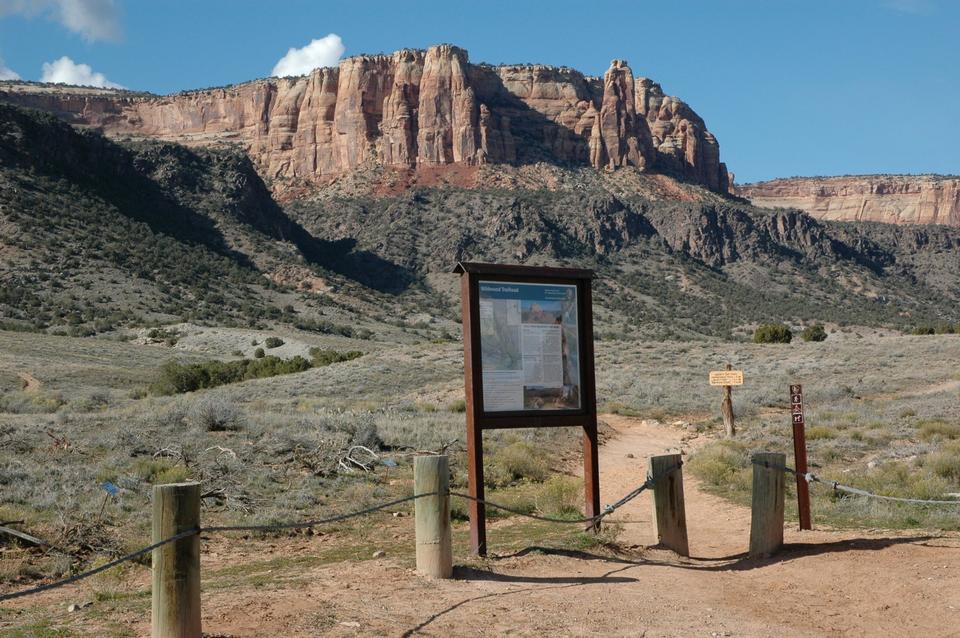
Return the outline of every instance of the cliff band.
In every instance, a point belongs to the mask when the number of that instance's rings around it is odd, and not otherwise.
[[[571,69],[537,65],[495,66],[469,63],[466,51],[448,44],[425,50],[401,50],[389,55],[365,55],[344,59],[337,68],[320,68],[305,76],[257,80],[235,86],[156,96],[117,91],[9,83],[0,83],[0,100],[52,112],[73,124],[92,127],[112,136],[153,137],[190,144],[238,143],[243,145],[261,174],[276,185],[322,183],[363,166],[383,166],[410,169],[491,163],[521,164],[541,161],[611,169],[630,165],[644,171],[664,173],[726,193],[730,187],[726,166],[720,161],[719,144],[698,115],[680,99],[665,95],[657,82],[635,77],[625,61],[615,59],[603,78],[591,78]]]

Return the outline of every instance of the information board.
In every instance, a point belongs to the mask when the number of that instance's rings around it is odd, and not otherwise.
[[[577,285],[522,283],[479,280],[479,303],[482,399],[485,412],[556,410],[580,409],[581,401]]]

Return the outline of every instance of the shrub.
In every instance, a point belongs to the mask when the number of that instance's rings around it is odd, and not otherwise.
[[[823,325],[817,324],[816,325],[808,326],[802,331],[801,338],[806,342],[821,342],[827,339],[827,334]]]
[[[793,335],[789,327],[782,323],[780,324],[761,324],[755,331],[753,339],[755,343],[791,343]]]
[[[960,483],[960,445],[954,444],[947,446],[941,451],[931,455],[926,459],[926,463],[930,469],[938,476],[952,481],[956,483]]]
[[[255,349],[254,353],[254,357],[258,359],[265,357],[265,352],[263,348],[259,347]]]
[[[276,348],[281,346],[285,343],[283,339],[276,337],[271,336],[265,339],[264,343],[267,349],[271,349]]]
[[[195,391],[256,378],[265,378],[285,374],[301,372],[312,368],[311,363],[302,357],[296,356],[286,361],[274,356],[260,358],[225,361],[214,360],[198,363],[184,364],[174,361],[167,362],[161,368],[159,378],[151,387],[154,393],[167,395]]]
[[[831,428],[824,426],[814,426],[806,429],[806,439],[811,441],[825,439],[831,439],[837,436],[836,432]]]
[[[194,408],[191,417],[198,426],[207,431],[233,431],[241,429],[245,421],[245,416],[241,408],[231,402],[224,399],[213,397],[207,397],[199,402]]]
[[[336,350],[313,347],[309,352],[311,356],[312,364],[316,367],[321,367],[332,364],[352,360],[364,355],[362,351],[353,351],[341,352]]]
[[[449,404],[448,409],[451,412],[460,413],[464,413],[466,410],[466,403],[464,399],[457,399]]]
[[[536,498],[536,505],[538,510],[547,515],[561,517],[575,517],[582,514],[582,506],[584,493],[582,481],[566,476],[558,476],[552,477],[543,484]]]
[[[937,419],[932,420],[920,421],[916,426],[919,431],[920,438],[924,440],[939,439],[953,439],[960,438],[960,424],[952,423]]]
[[[717,487],[728,487],[744,477],[739,475],[751,476],[751,463],[748,455],[742,444],[732,441],[723,441],[705,447],[689,460],[690,471],[708,484]]]
[[[549,467],[543,451],[527,443],[521,442],[515,442],[500,449],[494,456],[493,465],[499,466],[508,477],[513,481],[525,479],[538,482],[543,481],[547,476]]]
[[[932,335],[936,333],[934,327],[927,325],[918,325],[912,329],[912,334],[917,336],[926,335]]]

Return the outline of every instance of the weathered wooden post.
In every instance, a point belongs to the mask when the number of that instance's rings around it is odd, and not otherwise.
[[[781,453],[755,453],[752,458],[753,463],[752,510],[749,557],[767,557],[779,550],[783,543],[785,469],[786,455]]]
[[[649,457],[649,476],[654,480],[653,491],[654,520],[657,543],[683,556],[689,556],[688,541],[686,525],[681,460],[680,453]]]
[[[200,567],[200,538],[198,533],[167,544],[153,550],[152,560],[153,570],[152,593],[152,638],[201,638]],[[153,486],[153,509],[152,538],[154,543],[187,531],[199,529],[200,519],[200,483],[180,483]]]
[[[732,370],[732,365],[727,363],[724,371],[711,371],[709,374],[709,382],[711,386],[721,386],[723,389],[723,395],[721,403],[721,413],[725,428],[726,438],[732,438],[735,434],[735,428],[734,413],[732,405],[732,385],[743,385],[743,372],[740,370]]]
[[[416,562],[418,573],[437,578],[450,578],[452,574],[452,543],[449,500],[449,479],[448,458],[444,456],[425,456],[414,458],[414,494],[436,494],[415,499]]]
[[[732,385],[725,385],[723,391],[723,398],[721,404],[721,411],[727,438],[732,438],[736,434],[734,415],[732,404]],[[727,371],[731,371],[733,367],[729,363],[725,365]]]

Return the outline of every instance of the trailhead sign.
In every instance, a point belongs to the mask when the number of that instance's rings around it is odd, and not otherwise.
[[[578,410],[581,403],[577,285],[526,283],[479,280],[479,307],[483,406],[486,412],[537,410]]]
[[[467,437],[467,462],[470,503],[471,550],[480,556],[486,553],[486,534],[483,473],[483,430],[509,428],[582,427],[585,504],[587,518],[600,514],[597,423],[593,341],[591,271],[582,269],[460,262],[453,271],[461,275],[462,320],[464,347],[464,379]]]

